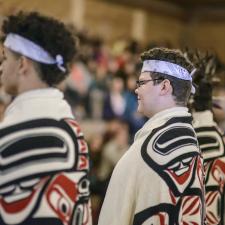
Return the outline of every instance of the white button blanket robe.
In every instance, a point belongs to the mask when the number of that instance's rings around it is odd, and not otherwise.
[[[207,111],[193,113],[193,124],[196,131],[199,142],[200,147],[203,156],[206,180],[206,225],[225,225],[225,151],[223,139],[220,131],[217,125],[213,119],[213,115],[211,111],[207,110]]]
[[[155,114],[137,133],[134,142],[116,166],[112,175],[100,215],[99,225],[198,225],[203,225],[204,209],[203,161],[200,154],[196,135],[191,123],[193,119],[185,107],[175,107]]]
[[[73,117],[70,107],[63,98],[63,95],[58,89],[51,88],[29,91],[17,96],[6,110],[4,119],[0,126],[0,225],[16,224],[21,225],[91,225],[91,220],[89,198],[89,181],[87,177],[87,173],[89,168],[88,157],[88,150],[79,126]]]

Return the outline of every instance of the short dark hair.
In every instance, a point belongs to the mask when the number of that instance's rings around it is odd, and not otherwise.
[[[141,59],[143,63],[146,60],[158,60],[170,62],[178,65],[184,68],[190,73],[194,68],[191,62],[183,55],[181,51],[175,49],[161,48],[154,48],[144,52],[141,55]],[[153,79],[163,78],[160,80],[154,81],[154,85],[160,83],[163,79],[167,79],[170,81],[173,88],[173,93],[174,99],[177,105],[184,106],[186,106],[191,92],[191,82],[188,80],[183,80],[166,74],[155,72],[151,72],[150,75]]]
[[[54,58],[59,54],[63,57],[64,61],[64,65],[63,66],[67,69],[66,73],[62,72],[56,65],[52,65],[35,62],[34,64],[37,71],[41,79],[50,86],[56,85],[65,79],[68,74],[68,69],[70,62],[71,64],[76,53],[76,43],[75,39],[73,35],[65,25],[61,22],[55,19],[48,17],[42,15],[36,12],[25,13],[21,11],[15,15],[9,16],[3,23],[2,27],[3,37],[3,41],[9,33],[14,33],[26,38],[40,46],[44,49]]]

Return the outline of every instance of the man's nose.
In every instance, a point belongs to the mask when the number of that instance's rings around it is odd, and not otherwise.
[[[136,87],[134,91],[136,95],[137,93],[138,95],[138,87]]]

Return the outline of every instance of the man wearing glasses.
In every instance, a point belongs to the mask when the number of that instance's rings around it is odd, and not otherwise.
[[[186,106],[191,92],[194,92],[192,81],[193,66],[179,51],[162,48],[155,48],[145,52],[141,56],[143,63],[142,69],[135,92],[138,99],[138,111],[149,118],[145,125],[136,133],[133,144],[127,152],[118,163],[113,173],[102,208],[99,221],[99,225],[163,225],[193,224],[198,225],[203,224],[204,218],[204,197],[203,174],[203,165],[195,132],[192,126],[192,118]]]

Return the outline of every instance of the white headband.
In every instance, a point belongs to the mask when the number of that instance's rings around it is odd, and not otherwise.
[[[176,64],[165,61],[155,60],[146,60],[143,62],[143,66],[141,72],[156,72],[161,73],[175,77],[179,79],[188,80],[192,82],[192,75],[195,73],[196,69],[194,69],[191,73],[191,74],[184,68]],[[190,92],[195,93],[195,88],[192,84],[192,88]]]
[[[64,66],[63,67],[64,61],[62,56],[58,54],[55,59],[46,51],[41,47],[33,42],[19,35],[13,33],[9,33],[11,34],[8,34],[4,42],[4,46],[10,49],[11,50],[21,54],[35,61],[46,64],[56,64],[59,69],[63,72],[66,72],[66,70]]]

